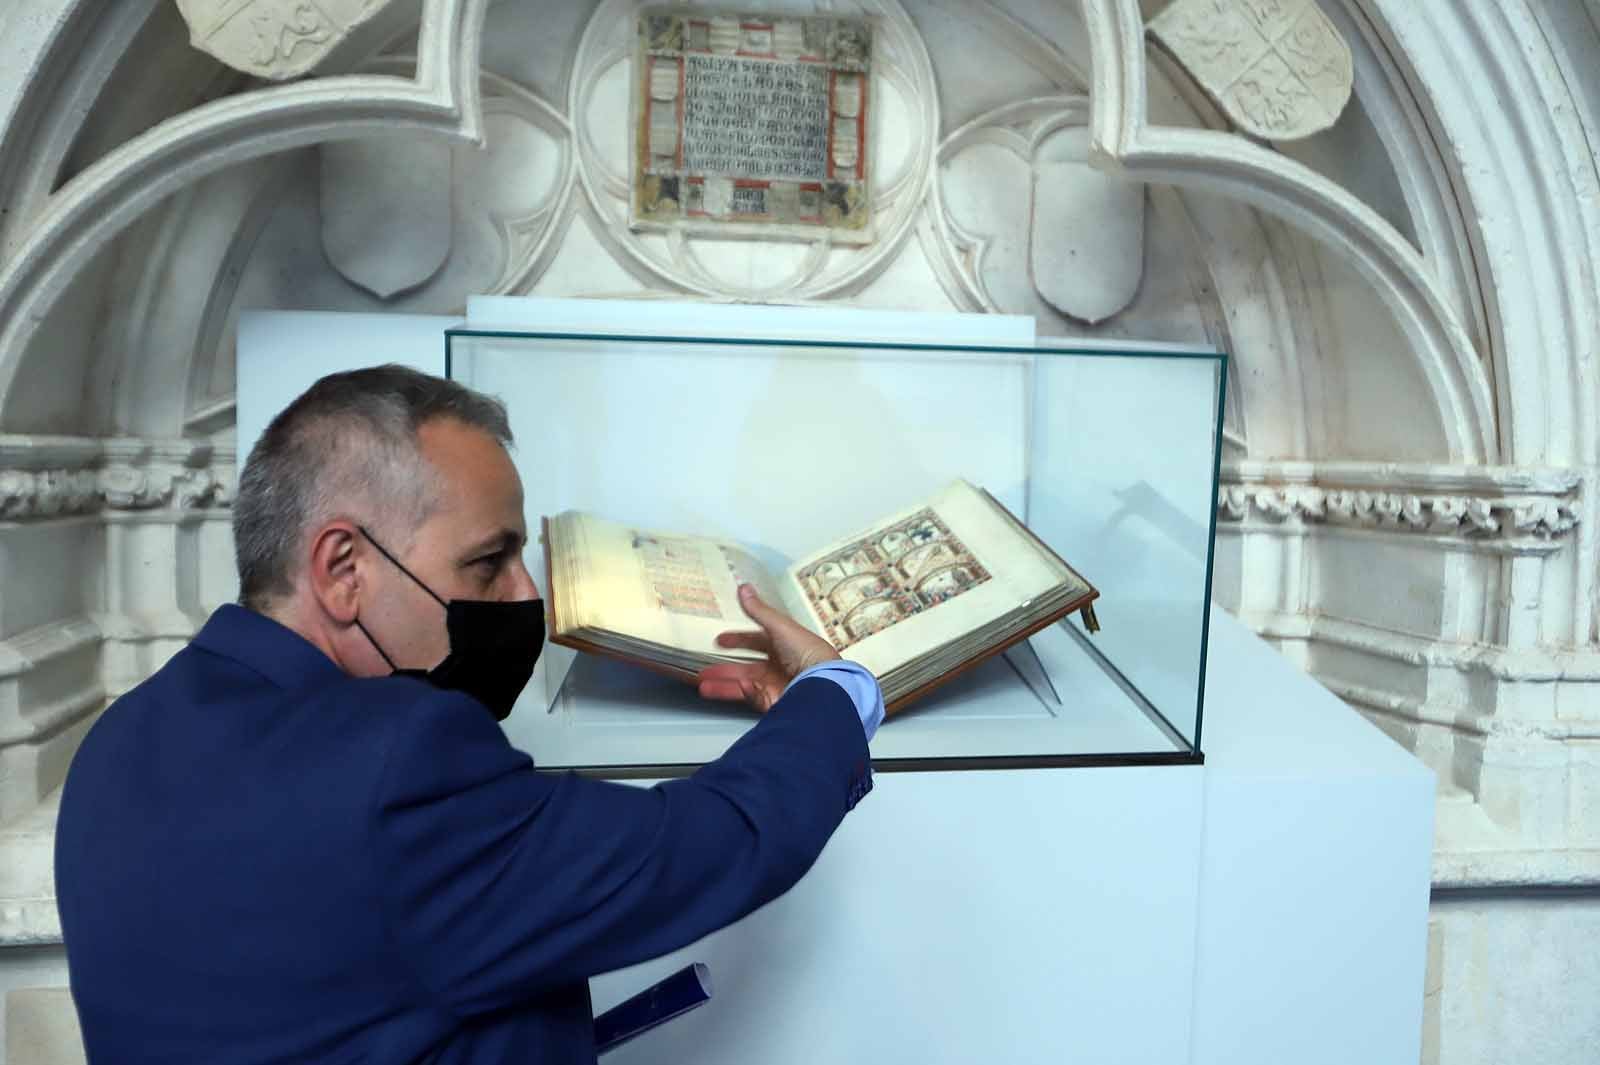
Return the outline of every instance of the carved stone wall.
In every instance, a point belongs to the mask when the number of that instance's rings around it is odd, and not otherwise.
[[[475,292],[806,302],[1032,314],[1043,334],[1210,342],[1232,353],[1216,583],[1218,599],[1432,766],[1441,777],[1428,1047],[1434,1061],[1567,1060],[1600,1038],[1600,976],[1579,955],[1600,882],[1600,294],[1600,67],[1600,5],[1591,0],[1322,0],[1314,7],[1349,53],[1350,98],[1328,128],[1297,140],[1262,140],[1185,58],[1146,35],[1169,0],[866,0],[854,6],[880,18],[873,77],[872,242],[726,240],[628,227],[629,2],[396,2],[277,56],[252,78],[195,49],[181,15],[217,8],[194,0],[32,0],[0,11],[0,943],[34,943],[29,974],[58,937],[47,874],[53,791],[95,710],[158,666],[234,588],[227,517],[233,474],[233,325],[243,307],[454,312]],[[1555,946],[1504,972],[1482,962],[1482,947],[1544,929]],[[1519,1041],[1520,1011],[1547,1008],[1537,1045]],[[1535,899],[1557,885],[1571,905]]]

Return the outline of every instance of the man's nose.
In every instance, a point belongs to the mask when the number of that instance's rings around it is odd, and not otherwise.
[[[516,559],[512,575],[513,586],[508,598],[513,601],[517,601],[538,598],[540,594],[538,587],[524,560],[520,556]]]

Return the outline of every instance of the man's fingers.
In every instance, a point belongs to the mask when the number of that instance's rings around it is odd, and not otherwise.
[[[770,639],[764,631],[727,631],[719,634],[716,639],[717,645],[722,647],[747,649],[763,652],[769,652],[771,645]]]
[[[719,700],[741,701],[763,712],[770,708],[773,698],[762,683],[758,667],[730,663],[707,667],[698,674],[698,692],[704,698]]]
[[[790,677],[807,667],[837,658],[839,653],[833,646],[783,612],[766,604],[749,584],[741,584],[738,589],[741,605],[748,615],[760,625],[769,639],[768,644],[760,649]]]
[[[767,668],[765,663],[750,662],[746,663],[721,663],[708,666],[697,674],[704,695],[706,685],[711,685],[719,692],[732,692],[732,694],[709,696],[716,698],[750,699],[755,691],[759,689],[762,673]]]
[[[703,677],[699,680],[698,690],[701,697],[714,700],[747,701],[744,686],[738,678],[710,679]]]
[[[751,662],[724,662],[708,666],[699,671],[698,677],[702,680],[734,680],[753,677],[757,671],[763,667],[763,663]]]
[[[788,615],[772,607],[761,598],[752,585],[746,583],[739,586],[738,593],[741,605],[749,617],[770,632],[774,626],[792,622]]]

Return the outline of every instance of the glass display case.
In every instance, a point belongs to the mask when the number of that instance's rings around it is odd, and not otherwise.
[[[1204,678],[1226,357],[1210,350],[1043,340],[1012,346],[457,328],[446,333],[446,375],[503,399],[508,407],[532,537],[555,515],[575,511],[648,535],[711,537],[738,544],[772,574],[891,515],[904,515],[960,480],[987,496],[1094,588],[1092,614],[1077,609],[986,657],[949,658],[942,680],[893,712],[871,746],[878,768],[927,769],[1198,762],[1201,758]],[[552,644],[505,728],[544,767],[644,775],[681,773],[716,757],[755,720],[748,708],[703,700],[689,684],[628,662]],[[915,603],[929,617],[957,612],[945,574],[940,592]],[[963,579],[986,579],[985,560],[968,552]],[[541,586],[549,596],[548,537],[540,537]],[[831,629],[836,646],[854,636]]]

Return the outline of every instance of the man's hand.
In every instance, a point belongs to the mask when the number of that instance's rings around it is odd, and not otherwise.
[[[760,631],[724,632],[717,637],[718,646],[756,650],[766,655],[766,660],[716,664],[703,669],[698,676],[699,695],[710,699],[741,700],[763,713],[773,705],[793,678],[805,669],[840,657],[832,646],[780,611],[765,603],[749,584],[741,584],[738,590],[741,605],[749,617],[760,626]]]

